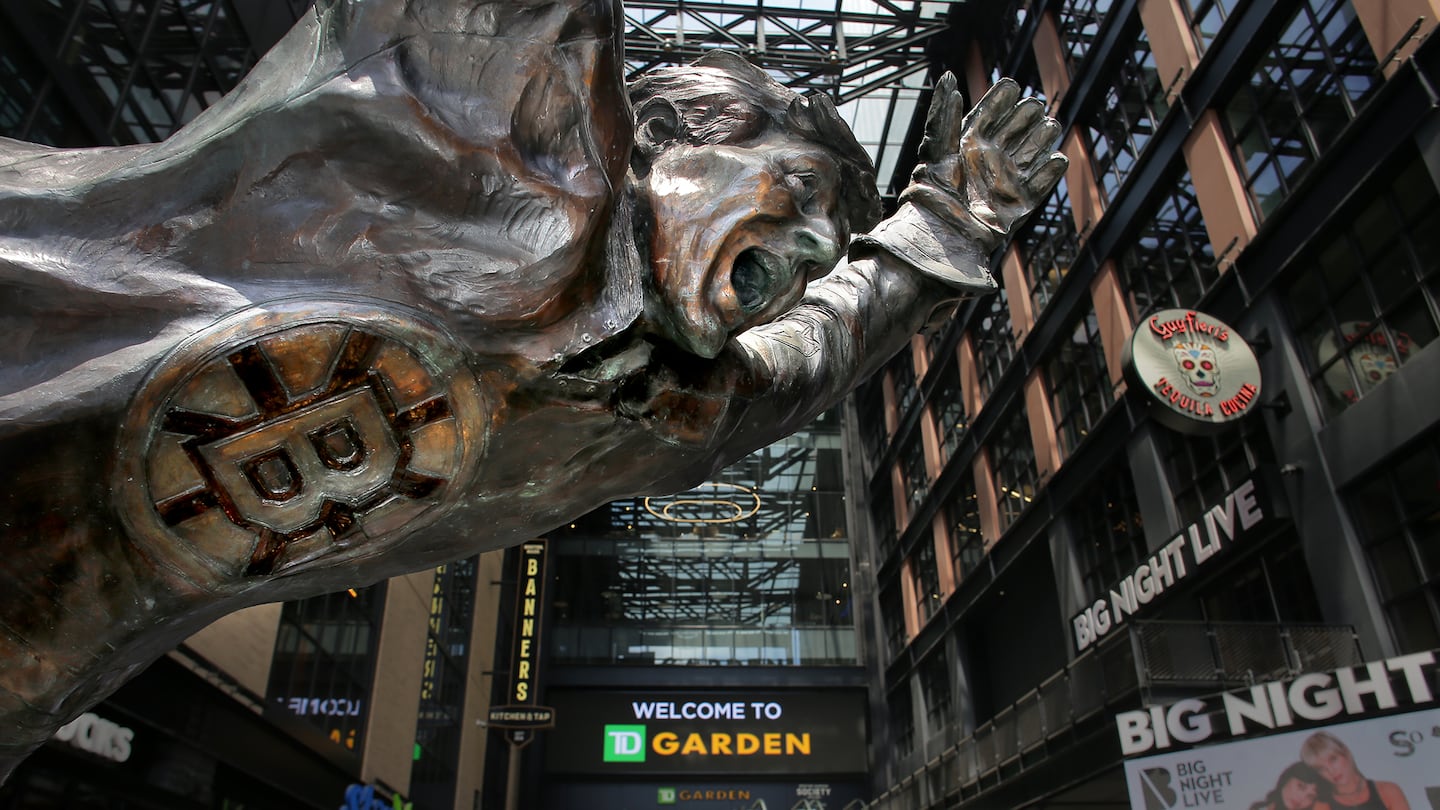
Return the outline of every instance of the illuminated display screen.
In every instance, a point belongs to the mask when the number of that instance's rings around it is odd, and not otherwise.
[[[865,695],[861,689],[795,692],[709,691],[704,692],[644,691],[610,692],[552,689],[546,699],[556,710],[556,727],[546,735],[548,770],[553,773],[598,774],[829,774],[862,773],[866,770]]]

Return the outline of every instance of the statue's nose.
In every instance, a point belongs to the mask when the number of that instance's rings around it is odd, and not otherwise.
[[[838,229],[828,218],[818,217],[809,217],[795,233],[794,241],[796,250],[794,258],[799,273],[808,279],[814,279],[824,275],[832,269],[839,256],[840,250]]]

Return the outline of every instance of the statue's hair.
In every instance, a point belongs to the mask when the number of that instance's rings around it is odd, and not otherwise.
[[[695,144],[742,144],[762,135],[774,126],[828,149],[838,160],[841,171],[839,194],[842,219],[850,232],[864,232],[872,228],[882,215],[873,162],[838,113],[828,96],[819,93],[803,97],[775,81],[763,70],[730,51],[710,51],[688,66],[662,68],[649,72],[630,86],[630,100],[637,111],[650,99],[660,97],[672,103],[683,120],[686,141]]]

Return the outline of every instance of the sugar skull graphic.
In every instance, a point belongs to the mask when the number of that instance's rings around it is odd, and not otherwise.
[[[1176,363],[1188,388],[1197,396],[1207,398],[1215,396],[1218,391],[1219,373],[1215,352],[1212,346],[1202,343],[1181,343],[1175,344],[1172,348]]]
[[[1387,351],[1381,349],[1361,352],[1356,358],[1357,362],[1357,371],[1362,378],[1362,384],[1376,385],[1395,373],[1398,369],[1398,364],[1394,356]]]
[[[1352,403],[1396,373],[1400,365],[1408,360],[1415,342],[1407,333],[1392,329],[1387,340],[1386,331],[1367,321],[1347,321],[1340,324],[1339,341],[1335,333],[1327,331],[1319,337],[1316,343],[1316,356],[1319,364],[1329,363],[1344,348],[1356,376],[1353,380],[1345,362],[1331,362],[1322,377],[1332,392],[1347,402]]]

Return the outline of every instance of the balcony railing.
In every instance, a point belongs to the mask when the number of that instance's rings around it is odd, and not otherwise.
[[[1048,745],[1060,746],[1056,738],[1107,709],[1156,688],[1208,691],[1222,691],[1263,681],[1284,679],[1307,671],[1326,671],[1363,662],[1354,630],[1351,626],[1153,621],[1134,621],[1084,654],[981,725],[971,734],[923,765],[871,803],[870,810],[907,810],[956,805],[956,797],[968,799],[1023,771],[1027,757]]]

